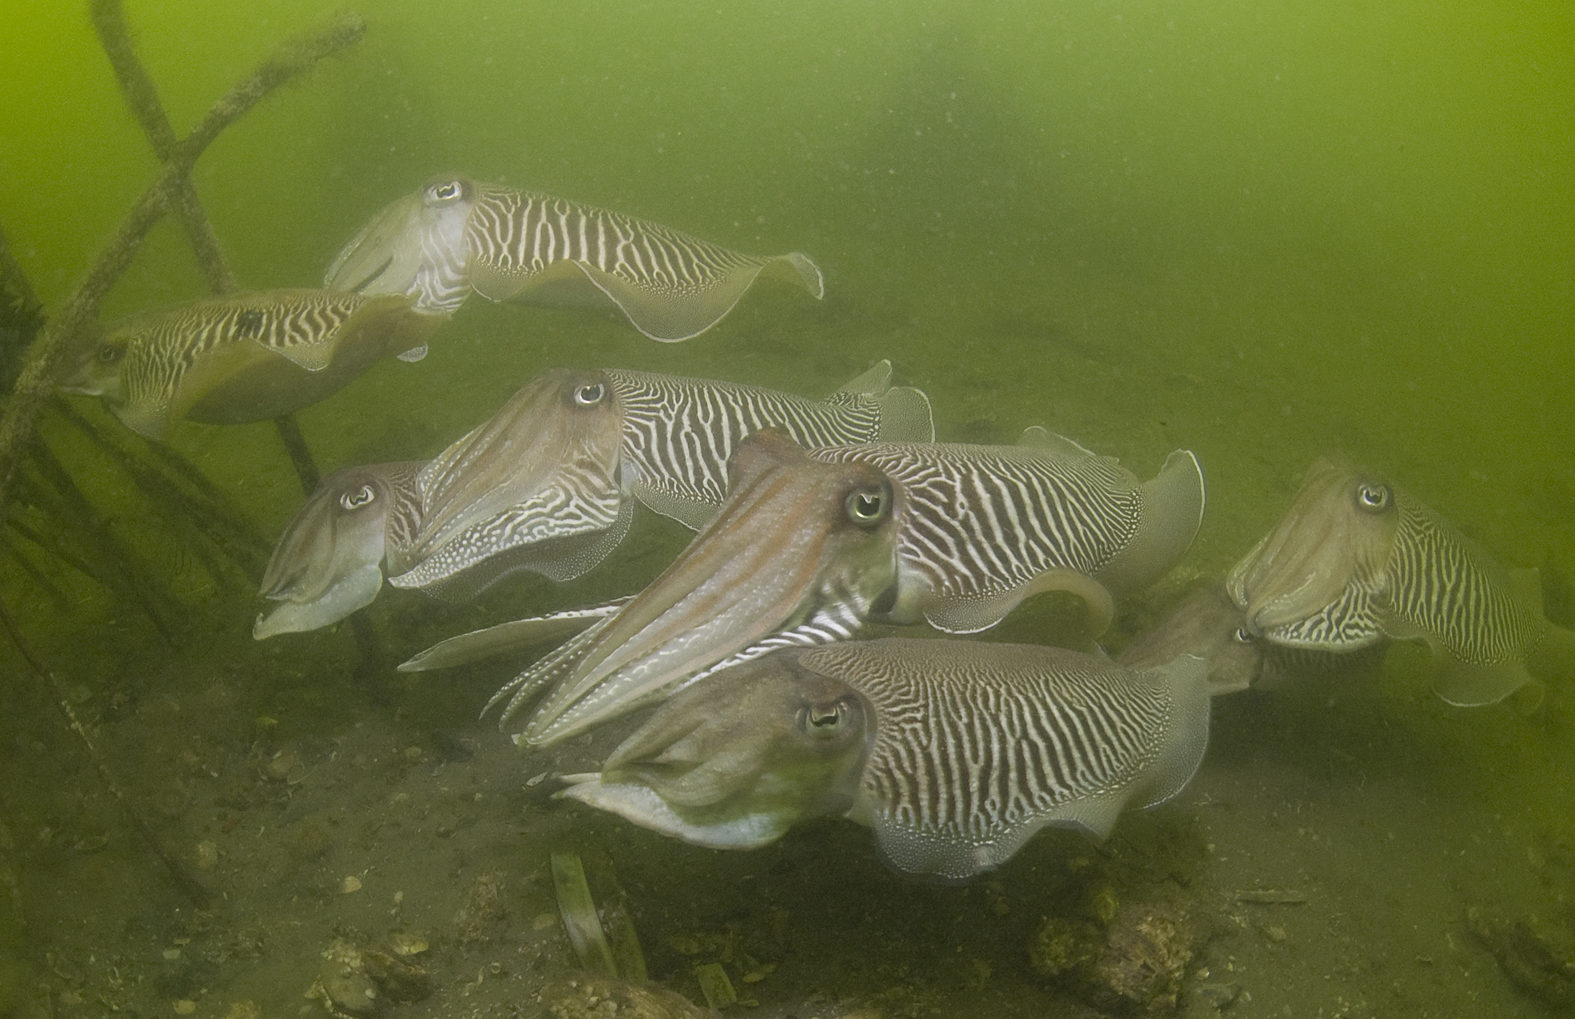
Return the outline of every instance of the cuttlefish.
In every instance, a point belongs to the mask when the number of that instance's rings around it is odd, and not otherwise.
[[[1113,614],[1113,595],[1137,588],[1168,570],[1187,548],[1199,524],[1203,500],[1202,477],[1190,452],[1173,453],[1158,476],[1143,483],[1116,462],[1034,429],[1027,445],[1012,447],[877,442],[799,452],[784,437],[758,433],[737,448],[757,462],[770,459],[772,487],[736,489],[669,571],[612,616],[531,667],[496,697],[509,699],[504,722],[538,690],[556,684],[519,737],[531,743],[550,743],[662,696],[735,655],[759,654],[781,644],[813,644],[848,639],[866,622],[930,624],[953,633],[991,627],[1035,591],[1064,590],[1084,598],[1091,637],[1103,632]],[[838,597],[824,570],[826,536],[847,523],[829,502],[822,512],[806,512],[799,503],[832,468],[859,469],[882,486],[881,512],[892,517],[894,572],[887,587],[860,587],[854,597]],[[758,591],[772,592],[752,613],[707,619],[694,613],[645,612],[634,626],[617,622],[638,607],[746,602]],[[468,634],[433,648],[432,657],[451,665]],[[431,667],[425,653],[401,668]]]
[[[1532,675],[1567,674],[1575,667],[1575,634],[1551,624],[1544,616],[1536,570],[1510,570],[1424,505],[1383,480],[1326,457],[1311,467],[1287,515],[1231,572],[1226,583],[1249,635],[1278,646],[1344,654],[1387,640],[1426,642],[1434,659],[1433,690],[1447,702],[1462,706],[1496,703],[1535,681]]]
[[[413,310],[413,299],[402,295],[363,296],[351,293],[297,289],[232,294],[147,311],[99,327],[98,336],[60,387],[67,392],[101,396],[126,426],[149,438],[162,438],[174,422],[183,418],[210,423],[231,424],[265,420],[298,410],[337,391],[385,355],[415,361],[425,354],[427,339],[445,317]]]
[[[599,772],[564,776],[569,785],[557,794],[619,815],[634,823],[706,848],[745,849],[768,844],[802,819],[841,815],[872,827],[881,852],[899,871],[961,881],[1005,862],[1043,827],[1071,828],[1103,840],[1125,806],[1151,807],[1175,796],[1190,780],[1205,753],[1209,726],[1209,692],[1203,660],[1185,655],[1155,669],[1133,670],[1094,656],[1048,647],[941,640],[883,639],[804,649],[785,649],[714,673],[670,698],[614,750]]]
[[[455,311],[472,290],[495,301],[612,310],[647,337],[668,342],[689,339],[711,328],[726,315],[760,275],[775,276],[800,285],[818,300],[824,292],[821,271],[802,252],[766,257],[741,254],[659,224],[553,196],[474,181],[462,175],[444,175],[384,208],[344,247],[326,273],[325,286],[368,294],[413,295],[417,308],[444,313]]]
[[[412,484],[395,488],[375,508],[394,507],[387,519],[402,528],[384,542],[346,524],[338,507],[341,496],[360,489],[353,472],[344,476],[344,492],[326,485],[292,519],[274,552],[268,578],[358,577],[355,597],[341,596],[345,590],[304,578],[282,587],[278,579],[265,579],[263,596],[289,601],[254,632],[258,637],[328,625],[376,597],[387,558],[393,585],[454,597],[474,593],[512,570],[530,569],[563,581],[591,569],[624,536],[629,496],[697,530],[716,510],[727,488],[727,459],[742,437],[763,427],[778,427],[801,444],[811,446],[876,439],[925,440],[933,436],[928,400],[920,390],[890,386],[891,364],[883,360],[824,399],[810,399],[758,387],[641,372],[550,370],[526,385],[488,422],[418,468]],[[615,449],[604,427],[609,414],[617,414],[621,437]],[[377,474],[388,465],[375,465],[361,470]]]
[[[388,548],[409,544],[419,513],[419,493],[415,481],[423,464],[422,460],[343,468],[325,477],[279,538],[261,584],[261,596],[282,603],[254,624],[253,637],[259,640],[282,633],[312,630],[335,622],[374,600],[383,583],[382,563]]]

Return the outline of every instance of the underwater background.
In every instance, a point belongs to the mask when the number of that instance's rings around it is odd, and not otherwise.
[[[933,400],[938,439],[1003,443],[1039,423],[1150,477],[1172,448],[1196,451],[1209,486],[1204,528],[1181,568],[1119,620],[1128,637],[1191,576],[1222,573],[1277,521],[1313,456],[1334,451],[1393,479],[1511,565],[1540,567],[1549,618],[1575,623],[1575,12],[1551,3],[856,3],[361,4],[367,35],[230,127],[198,162],[193,180],[244,287],[316,286],[334,253],[376,210],[445,170],[620,209],[747,252],[807,251],[826,272],[826,300],[762,284],[716,329],[683,344],[656,344],[606,318],[470,300],[418,364],[387,361],[297,419],[321,467],[433,456],[546,366],[630,367],[825,394],[882,357]],[[560,843],[611,853],[658,979],[697,1000],[691,963],[720,959],[772,1015],[1039,1015],[1065,991],[1035,973],[1027,946],[1041,917],[1098,892],[1169,881],[1239,922],[1187,965],[1193,984],[1230,986],[1233,1015],[1546,1015],[1498,969],[1467,910],[1568,921],[1575,866],[1570,686],[1554,685],[1537,714],[1446,707],[1400,667],[1354,683],[1218,702],[1209,759],[1187,793],[1155,814],[1125,818],[1105,850],[1053,832],[991,877],[964,888],[913,887],[888,873],[852,824],[815,825],[753,855],[698,850],[548,801],[524,780],[560,766],[522,756],[476,712],[502,675],[357,678],[358,648],[344,629],[253,643],[254,587],[207,576],[69,434],[46,417],[41,430],[124,539],[173,576],[187,628],[167,642],[118,597],[62,568],[63,607],[6,559],[0,593],[67,685],[106,756],[179,852],[218,847],[207,882],[231,895],[212,915],[195,916],[144,854],[19,656],[5,647],[0,800],[24,917],[0,945],[0,1014],[100,1015],[108,1002],[151,1016],[186,1001],[202,1016],[293,1015],[332,938],[375,940],[396,926],[430,933],[438,991],[396,1014],[537,1014],[545,975],[571,958],[554,926],[545,852]],[[80,5],[10,0],[0,70],[0,229],[47,309],[59,307],[158,169]],[[324,14],[318,3],[132,4],[126,17],[179,135],[276,43]],[[370,613],[392,662],[460,629],[638,590],[683,546],[684,532],[643,513],[630,543],[593,574],[567,585],[517,578],[468,606],[387,591]],[[300,486],[271,426],[185,425],[169,441],[235,498],[271,539],[300,504]],[[165,221],[110,296],[106,319],[206,292],[181,230]],[[388,919],[395,885],[362,876],[368,906],[338,889],[369,868],[406,872],[407,917]],[[1029,605],[986,639],[1043,640],[1054,608]],[[1302,902],[1266,905],[1229,897],[1254,886],[1305,891]],[[452,920],[490,894],[499,927]],[[114,419],[79,397],[75,407],[108,429]]]

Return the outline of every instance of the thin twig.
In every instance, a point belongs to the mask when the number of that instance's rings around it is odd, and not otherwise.
[[[199,909],[206,909],[212,900],[211,894],[189,874],[163,845],[152,830],[135,810],[75,713],[59,680],[36,656],[24,640],[10,612],[0,599],[0,619],[19,651],[38,675],[49,684],[70,728],[80,739],[104,784],[110,791],[146,846],[164,865],[187,898]]]

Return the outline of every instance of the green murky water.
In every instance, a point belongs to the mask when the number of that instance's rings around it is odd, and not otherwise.
[[[1195,449],[1209,479],[1209,514],[1182,573],[1222,572],[1275,521],[1313,455],[1336,450],[1388,474],[1512,564],[1541,566],[1551,617],[1571,624],[1575,542],[1575,14],[1560,4],[983,3],[442,5],[390,2],[364,6],[368,35],[229,129],[199,163],[196,185],[245,287],[309,286],[367,216],[438,171],[455,170],[639,214],[749,252],[809,251],[827,272],[826,301],[762,285],[718,329],[682,345],[659,345],[595,316],[469,302],[416,366],[389,361],[299,419],[323,466],[431,456],[547,365],[625,366],[824,393],[882,356],[933,399],[941,438],[1002,442],[1037,422],[1149,474],[1174,447]],[[608,844],[650,944],[701,931],[741,980],[744,955],[779,965],[750,989],[775,1014],[1039,1014],[1059,992],[1032,974],[1023,945],[1089,847],[1054,837],[979,886],[914,890],[872,863],[865,832],[819,825],[764,853],[722,858],[552,807],[521,785],[539,770],[472,715],[499,677],[357,682],[348,631],[252,645],[246,634],[258,605],[243,583],[217,584],[144,528],[124,483],[47,420],[63,459],[131,543],[169,568],[198,635],[171,649],[118,599],[62,568],[63,607],[5,560],[0,584],[161,833],[185,855],[210,842],[222,853],[208,880],[232,896],[211,918],[196,917],[167,889],[16,657],[7,651],[0,796],[28,933],[7,937],[0,1012],[98,1015],[107,1001],[150,1015],[193,1000],[199,1015],[291,1014],[334,933],[376,939],[396,925],[433,931],[439,991],[399,1014],[458,1014],[530,1001],[561,950],[542,879],[548,843]],[[1249,993],[1231,1008],[1259,1015],[1542,1014],[1510,986],[1466,928],[1467,905],[1569,916],[1572,697],[1557,686],[1537,717],[1447,709],[1395,675],[1361,685],[1219,706],[1210,757],[1188,797],[1152,818],[1133,819],[1099,863],[1117,881],[1177,869],[1202,900],[1254,885],[1310,888],[1307,907],[1219,909],[1240,921],[1191,965]],[[11,0],[0,73],[0,227],[45,304],[58,308],[157,168],[78,5]],[[311,2],[131,6],[127,14],[178,133],[276,43],[322,14]],[[632,589],[656,573],[684,538],[647,516],[613,562],[571,586],[525,582],[468,607],[384,595],[372,617],[391,657],[483,622]],[[275,535],[301,498],[271,426],[182,426],[172,441]],[[178,230],[163,224],[109,300],[106,315],[200,296],[204,287]],[[511,874],[504,928],[468,942],[450,920],[488,872]],[[388,914],[392,885],[358,914],[335,889],[343,876],[409,867],[408,915]],[[693,997],[691,954],[653,949],[653,973]],[[495,963],[514,981],[494,998],[471,970]],[[1032,641],[1045,613],[1030,609],[999,632]],[[469,741],[476,764],[445,757],[433,731]],[[301,781],[258,765],[294,753]],[[1167,586],[1129,610],[1129,626],[1166,599]]]

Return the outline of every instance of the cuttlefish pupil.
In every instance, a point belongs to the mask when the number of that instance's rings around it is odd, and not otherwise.
[[[888,503],[887,493],[880,490],[871,491],[855,491],[849,494],[845,502],[846,513],[853,522],[863,527],[869,527],[881,521],[886,514]]]
[[[458,181],[444,181],[431,186],[428,193],[432,202],[439,203],[446,203],[462,197],[463,191],[463,184]]]
[[[376,499],[376,493],[371,485],[364,485],[358,490],[343,494],[340,498],[340,505],[346,510],[353,511],[365,506],[372,502]]]
[[[849,716],[848,705],[843,698],[829,704],[813,705],[803,709],[801,721],[805,731],[814,736],[828,738],[837,734],[846,726]]]
[[[1355,494],[1355,500],[1357,508],[1364,512],[1375,514],[1384,512],[1389,506],[1392,500],[1392,494],[1390,488],[1386,485],[1374,483],[1364,482],[1358,484]]]
[[[582,406],[593,406],[603,401],[606,395],[606,388],[602,383],[581,386],[574,394],[575,402]]]

